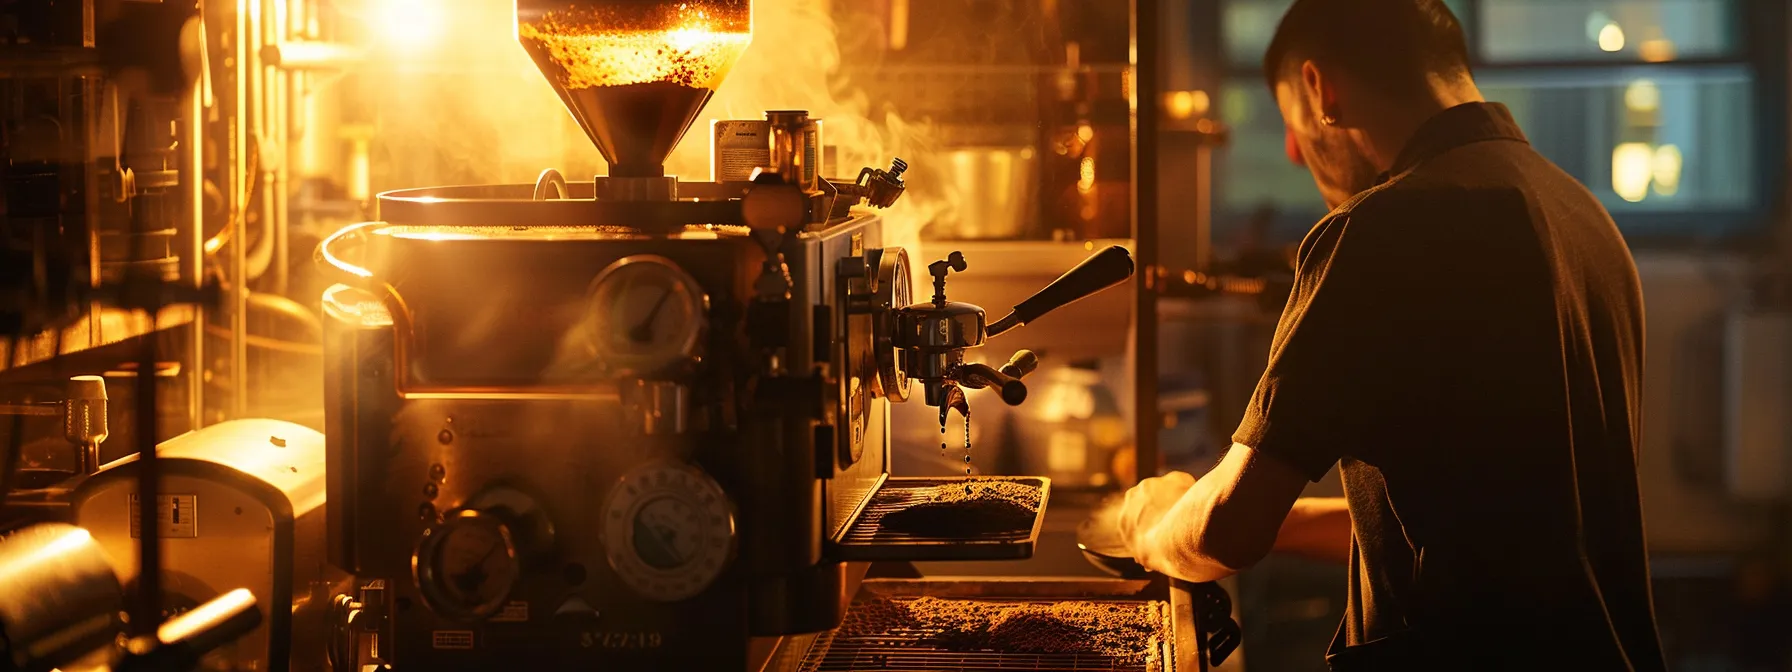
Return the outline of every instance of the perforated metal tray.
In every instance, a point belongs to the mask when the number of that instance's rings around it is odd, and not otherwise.
[[[776,669],[804,672],[843,672],[849,670],[878,670],[928,672],[939,670],[1000,671],[1018,670],[1055,671],[1096,670],[1150,672],[1199,672],[1204,669],[1192,639],[1195,628],[1191,613],[1161,581],[1014,579],[938,579],[930,580],[866,580],[852,609],[861,608],[860,600],[883,599],[905,602],[921,596],[995,603],[1048,603],[1071,602],[1162,605],[1162,637],[1140,642],[1139,650],[1128,656],[1094,650],[1042,654],[995,651],[958,651],[936,646],[927,629],[877,627],[849,616],[841,628],[783,643],[787,650],[784,665]]]
[[[1041,529],[1050,492],[1050,480],[1043,477],[988,476],[927,478],[887,477],[865,501],[839,536],[833,540],[832,554],[841,560],[866,561],[1018,560],[1031,558]],[[886,515],[918,503],[917,491],[944,484],[963,483],[967,481],[1003,480],[1035,487],[1039,490],[1039,506],[1029,527],[1012,531],[990,532],[967,536],[933,536],[905,533],[884,529],[881,524]]]

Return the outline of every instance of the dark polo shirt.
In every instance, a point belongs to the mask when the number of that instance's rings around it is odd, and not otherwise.
[[[1586,188],[1533,150],[1503,105],[1467,104],[1441,112],[1417,132],[1382,182],[1333,211],[1310,232],[1300,248],[1296,284],[1276,332],[1269,364],[1234,440],[1297,466],[1315,480],[1339,463],[1354,527],[1347,614],[1327,656],[1334,670],[1490,669],[1663,670],[1664,664],[1652,611],[1637,471],[1644,333],[1642,295],[1631,255],[1606,210]]]

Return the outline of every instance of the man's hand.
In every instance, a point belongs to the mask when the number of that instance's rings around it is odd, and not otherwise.
[[[1148,569],[1193,582],[1214,581],[1253,565],[1270,551],[1277,539],[1278,532],[1307,481],[1302,472],[1276,458],[1259,454],[1250,447],[1236,443],[1217,466],[1198,480],[1179,472],[1147,479],[1127,492],[1120,514],[1119,531],[1135,560]]]
[[[1120,534],[1134,558],[1142,562],[1146,559],[1156,554],[1156,549],[1151,547],[1150,534],[1164,517],[1197,482],[1193,475],[1178,471],[1145,479],[1129,490],[1125,495],[1119,521]]]

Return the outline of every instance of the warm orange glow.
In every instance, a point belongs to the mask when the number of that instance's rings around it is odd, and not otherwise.
[[[1078,191],[1086,194],[1094,190],[1096,179],[1094,157],[1085,157],[1081,160],[1080,167],[1080,173],[1077,185]]]
[[[908,41],[909,23],[909,0],[892,0],[890,6],[888,46],[893,51],[901,51],[905,49]]]
[[[432,42],[442,30],[442,10],[428,0],[380,0],[373,14],[376,29],[383,43],[408,50],[420,48]]]
[[[1185,120],[1193,117],[1205,115],[1210,107],[1210,99],[1206,91],[1178,91],[1165,94],[1164,99],[1166,113],[1171,118],[1177,120]]]
[[[1639,55],[1645,62],[1657,63],[1671,61],[1676,58],[1676,48],[1672,41],[1665,38],[1657,38],[1644,41],[1639,46]]]
[[[713,31],[709,15],[702,9],[690,9],[670,29],[646,29],[616,25],[594,17],[551,14],[538,22],[517,24],[518,38],[563,70],[564,86],[575,89],[669,81],[699,88],[716,89],[750,43],[752,33]]]

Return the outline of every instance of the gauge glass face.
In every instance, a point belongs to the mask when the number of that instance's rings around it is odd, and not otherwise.
[[[704,300],[694,279],[668,261],[655,257],[632,257],[618,262],[599,276],[592,289],[589,321],[591,342],[597,356],[609,367],[624,372],[643,373],[674,365],[693,356],[704,325]]]
[[[604,512],[603,537],[607,559],[628,586],[640,595],[658,601],[677,601],[700,593],[723,572],[733,551],[734,533],[732,513],[725,494],[709,477],[689,466],[669,463],[643,466],[629,473],[612,491]]]
[[[454,614],[480,615],[504,602],[520,576],[514,550],[503,528],[496,521],[473,519],[456,519],[446,523],[432,534],[440,536],[426,547],[428,565],[426,594],[439,603],[439,610]]]
[[[632,528],[632,542],[639,557],[647,565],[659,570],[674,570],[691,562],[698,554],[704,524],[697,509],[688,502],[672,496],[659,496],[643,504],[634,517]]]

